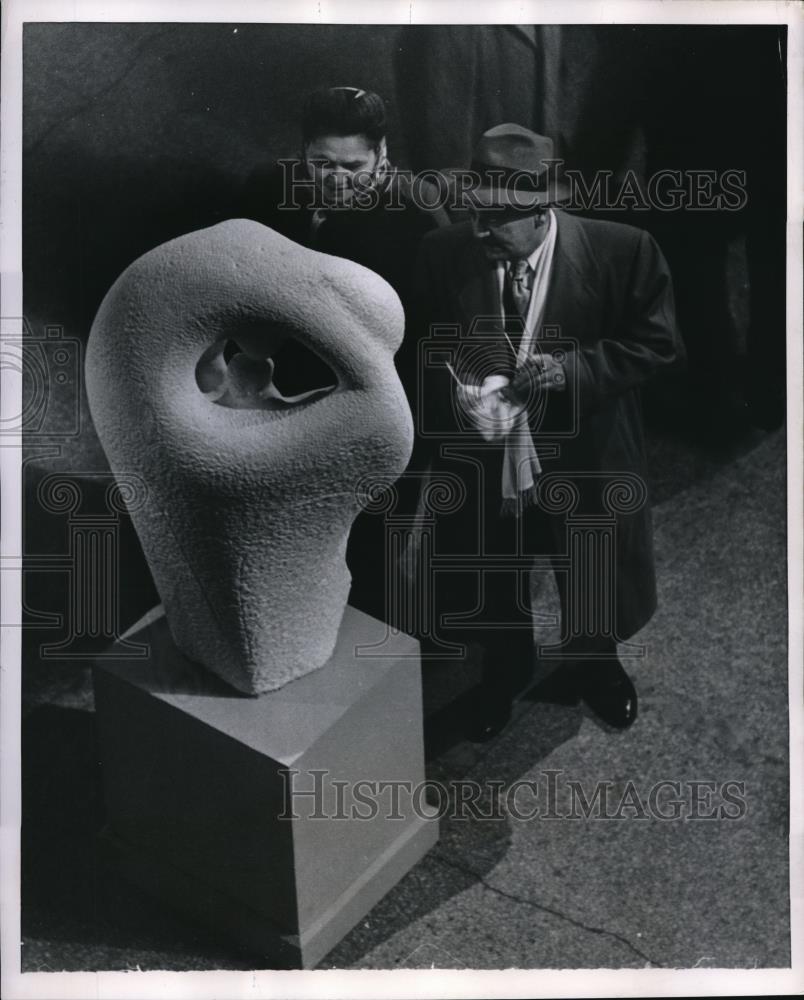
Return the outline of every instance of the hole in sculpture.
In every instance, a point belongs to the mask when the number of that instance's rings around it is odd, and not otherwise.
[[[223,406],[241,409],[284,409],[322,397],[336,389],[338,379],[334,372],[315,352],[287,332],[243,327],[228,337],[219,339],[204,351],[197,364],[195,374],[198,387],[209,400]]]

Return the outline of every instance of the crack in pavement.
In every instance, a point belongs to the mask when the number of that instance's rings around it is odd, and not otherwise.
[[[584,923],[554,908],[514,894],[501,889],[489,883],[485,877],[469,867],[441,858],[435,858],[434,861],[474,878],[490,891],[511,901],[548,913],[577,927],[588,932],[613,938],[623,944],[634,953],[654,967],[665,968],[663,964],[653,959],[638,948],[626,937],[616,932]]]

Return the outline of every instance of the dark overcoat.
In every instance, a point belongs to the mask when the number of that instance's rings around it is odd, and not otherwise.
[[[640,393],[654,374],[682,361],[685,351],[675,323],[671,275],[656,242],[644,231],[616,223],[582,219],[557,209],[557,238],[538,345],[563,362],[566,388],[534,395],[528,409],[530,428],[542,465],[537,504],[524,515],[544,519],[556,553],[567,555],[568,529],[588,526],[611,538],[614,629],[619,640],[627,639],[646,623],[656,607],[656,591]],[[433,474],[459,483],[462,495],[437,516],[435,552],[471,556],[483,553],[483,535],[493,534],[494,519],[500,517],[502,447],[484,443],[455,405],[454,380],[447,367],[448,359],[462,381],[482,380],[482,376],[510,365],[510,349],[504,339],[495,265],[487,261],[467,222],[434,232],[423,241],[417,272],[417,340],[406,343],[404,366],[417,413],[420,459],[425,450],[432,460]],[[572,586],[566,574],[556,573],[565,616]]]
[[[411,276],[421,240],[430,231],[449,222],[448,216],[439,203],[438,192],[425,181],[414,183],[408,173],[391,168],[383,178],[373,198],[356,208],[344,207],[327,211],[313,241],[310,227],[314,209],[312,185],[299,161],[286,160],[255,169],[245,181],[235,213],[261,222],[296,242],[323,252],[351,260],[379,274],[395,289],[407,311],[411,290]]]

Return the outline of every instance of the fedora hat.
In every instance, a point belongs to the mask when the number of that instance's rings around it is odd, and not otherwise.
[[[483,133],[474,151],[469,171],[450,171],[453,191],[464,203],[464,207],[512,207],[524,210],[538,206],[564,202],[570,199],[570,188],[561,171],[561,161],[555,160],[553,140],[517,124],[505,123],[496,126]]]

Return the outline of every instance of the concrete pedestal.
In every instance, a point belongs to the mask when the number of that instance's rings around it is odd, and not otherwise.
[[[347,606],[334,654],[325,666],[267,695],[244,697],[178,653],[162,613],[153,611],[124,637],[150,646],[148,659],[109,659],[95,663],[94,681],[108,820],[103,839],[116,862],[137,884],[264,957],[275,968],[308,968],[316,964],[390,889],[437,840],[438,826],[421,795],[424,776],[420,666],[417,641],[403,635],[395,638],[398,657],[367,658],[354,651],[385,636],[385,625]]]

